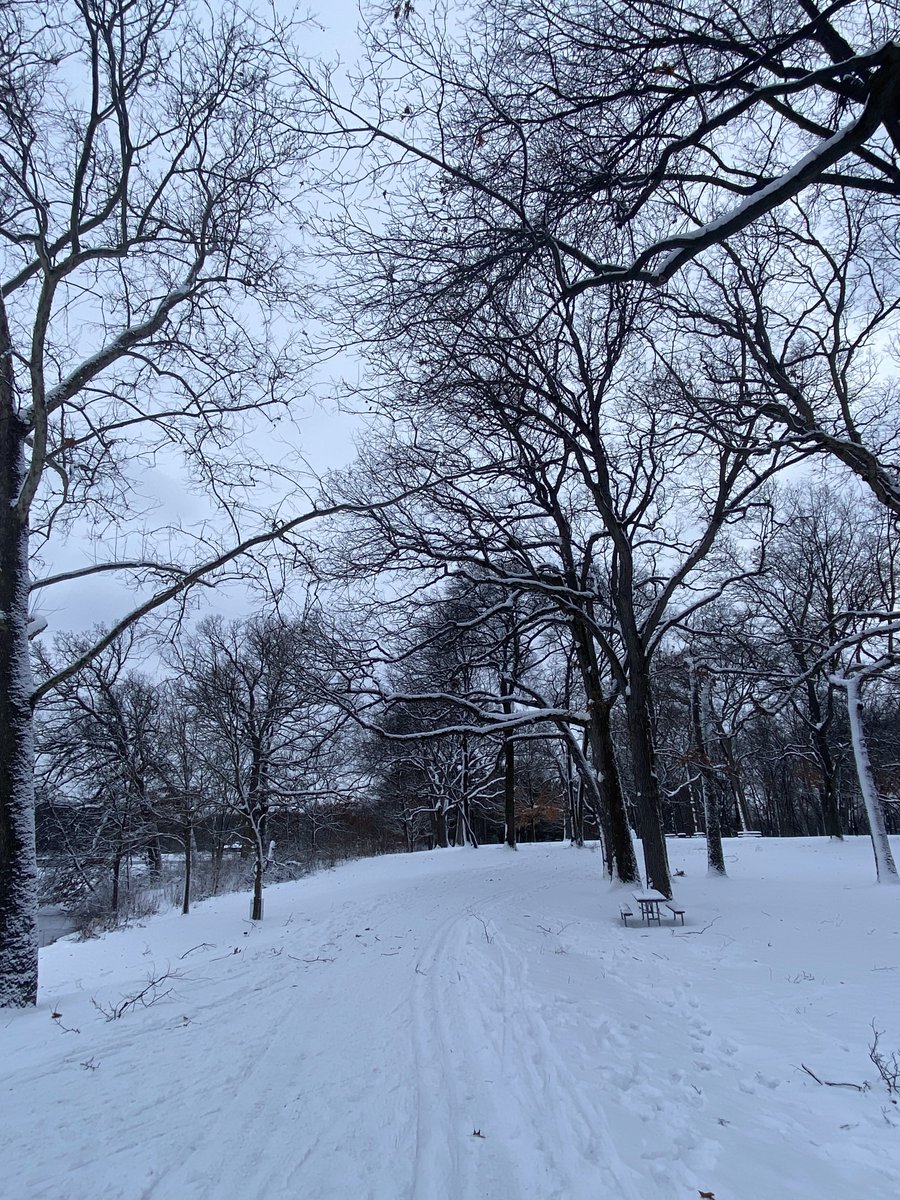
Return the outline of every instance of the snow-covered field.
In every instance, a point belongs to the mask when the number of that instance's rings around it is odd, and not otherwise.
[[[673,1200],[712,1191],[717,1200],[893,1200],[900,1192],[900,1113],[868,1057],[874,1019],[886,1050],[900,1050],[900,889],[875,886],[869,841],[846,842],[745,840],[726,843],[730,880],[708,880],[702,841],[670,841],[686,928],[623,928],[617,916],[623,893],[602,881],[599,854],[559,845],[448,851],[364,861],[267,891],[265,923],[249,924],[247,896],[229,896],[86,944],[65,940],[42,951],[42,998],[38,1009],[0,1021],[0,1197],[18,1200]],[[107,1021],[94,1005],[113,1007],[168,970],[160,1000]],[[872,1085],[867,1091],[818,1085],[801,1064],[824,1080]]]

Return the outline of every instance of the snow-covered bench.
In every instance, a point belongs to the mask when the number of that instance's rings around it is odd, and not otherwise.
[[[620,914],[623,924],[627,925],[627,919],[634,915],[630,908],[624,904],[620,910]]]
[[[676,916],[681,918],[681,924],[684,925],[685,910],[682,908],[671,902],[667,902],[666,906],[673,914],[673,920]]]

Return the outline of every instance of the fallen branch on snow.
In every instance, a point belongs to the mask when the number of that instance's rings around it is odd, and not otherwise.
[[[837,1082],[824,1080],[820,1078],[809,1068],[804,1064],[801,1063],[801,1068],[821,1086],[849,1088],[861,1092],[868,1090],[869,1086],[866,1082],[862,1085],[850,1082]]]
[[[180,960],[182,960],[195,951],[204,948],[215,948],[214,944],[203,942],[189,949],[179,956]]]
[[[172,986],[160,991],[162,984],[181,977],[176,973],[168,970],[161,974],[149,977],[145,986],[139,991],[129,996],[123,996],[117,1003],[102,1004],[92,997],[92,1005],[109,1021],[117,1020],[140,1004],[144,1008],[150,1007],[172,993]]]
[[[719,918],[718,916],[699,930],[683,930],[677,931],[673,928],[671,931],[672,936],[677,937],[701,935],[711,928]]]

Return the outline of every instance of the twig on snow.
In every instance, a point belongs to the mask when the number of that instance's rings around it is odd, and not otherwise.
[[[677,931],[673,928],[671,931],[672,936],[677,937],[701,935],[711,928],[720,918],[717,916],[705,926],[697,930],[685,930]]]
[[[203,942],[189,949],[179,956],[180,960],[182,960],[195,951],[205,948],[215,948],[214,944]]]
[[[481,924],[483,928],[485,940],[490,945],[493,941],[493,937],[489,934],[487,925],[483,918],[482,918],[476,914],[472,914]]]
[[[151,975],[142,989],[130,996],[124,996],[117,1002],[104,1005],[92,997],[92,1005],[109,1021],[117,1020],[139,1005],[146,1008],[155,1004],[170,994],[174,990],[170,987],[160,990],[162,984],[181,977],[176,973],[168,970],[158,975]]]
[[[861,1092],[867,1091],[869,1086],[866,1082],[862,1085],[850,1082],[842,1082],[828,1081],[820,1078],[809,1068],[804,1064],[801,1063],[801,1068],[821,1086],[849,1088]]]

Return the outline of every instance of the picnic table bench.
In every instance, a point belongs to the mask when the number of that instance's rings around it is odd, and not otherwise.
[[[652,923],[661,924],[660,905],[666,902],[666,897],[661,893],[652,889],[634,894],[633,898],[639,907],[642,920],[648,925]]]
[[[674,901],[670,901],[661,893],[651,889],[644,892],[634,893],[633,898],[639,909],[640,915],[644,923],[648,925],[654,923],[661,925],[661,907],[664,903],[671,912],[674,920],[680,917],[682,926],[684,922],[685,910]],[[620,910],[620,915],[623,922],[626,926],[629,918],[634,917],[634,913],[629,905],[623,904]]]

